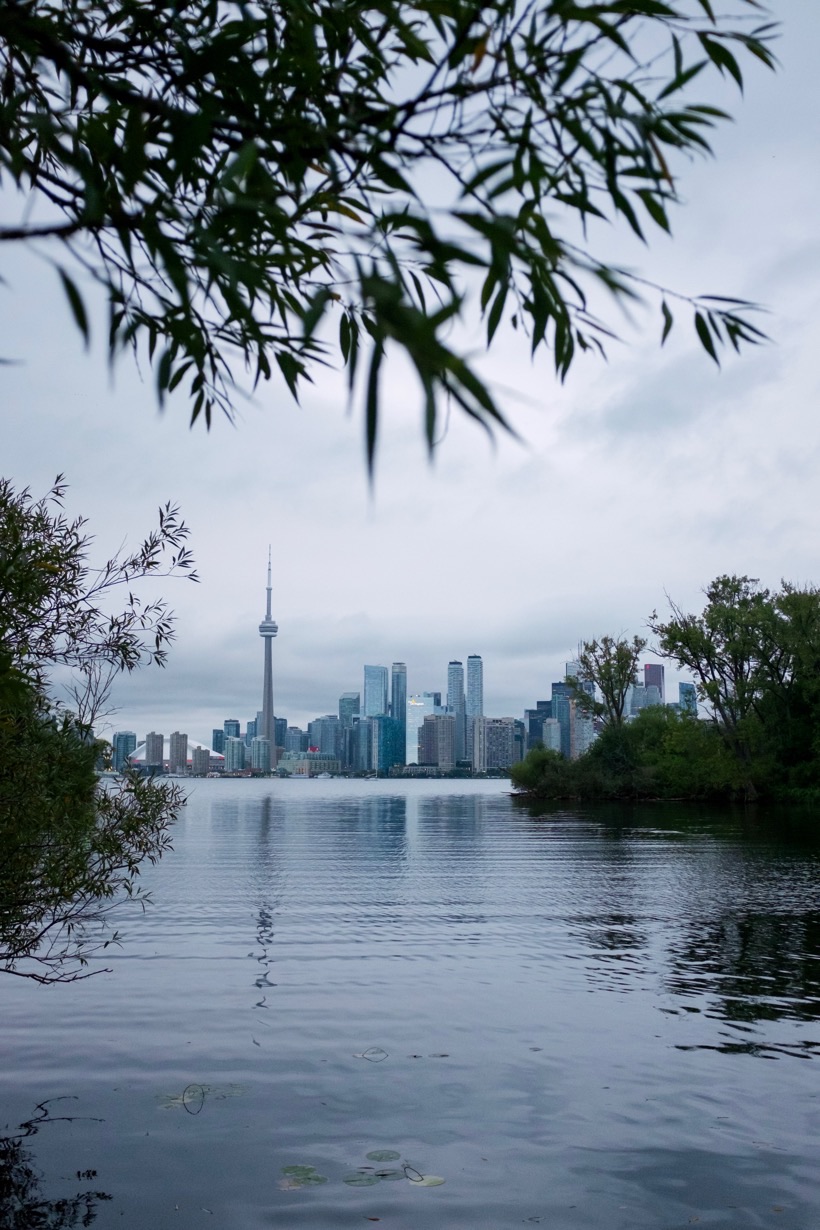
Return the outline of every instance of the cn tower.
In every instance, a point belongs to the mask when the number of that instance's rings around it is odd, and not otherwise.
[[[271,752],[271,766],[276,764],[276,750],[273,699],[272,664],[272,641],[278,633],[278,626],[271,616],[271,551],[269,546],[266,596],[267,594],[265,619],[259,624],[259,634],[264,640],[264,661],[262,719],[261,728],[258,732],[259,736],[269,740]]]

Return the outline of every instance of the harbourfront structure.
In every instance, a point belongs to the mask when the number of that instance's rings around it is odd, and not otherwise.
[[[259,634],[264,640],[264,664],[262,698],[261,722],[257,722],[256,736],[268,741],[271,754],[271,766],[276,767],[276,747],[273,702],[272,657],[272,642],[278,632],[278,626],[272,618],[271,607],[271,551],[269,546],[266,595],[266,612],[264,620],[259,624]]]

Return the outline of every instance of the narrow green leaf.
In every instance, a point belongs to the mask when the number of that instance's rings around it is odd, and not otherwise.
[[[720,365],[713,338],[706,320],[700,312],[696,312],[694,318],[696,331],[703,347],[719,367]]]
[[[664,344],[673,326],[674,321],[673,316],[665,300],[663,300],[661,306],[664,321],[661,340],[661,345]]]
[[[83,300],[74,282],[64,270],[58,266],[58,272],[76,324],[82,334],[87,349],[90,339],[90,333],[87,315]]]

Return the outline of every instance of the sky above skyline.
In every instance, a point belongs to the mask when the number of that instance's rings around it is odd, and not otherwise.
[[[256,629],[264,611],[268,542],[273,544],[274,685],[276,713],[296,724],[335,710],[341,692],[361,690],[363,663],[407,662],[409,692],[446,689],[447,662],[483,655],[486,713],[517,716],[548,693],[581,640],[607,633],[647,634],[644,621],[671,596],[685,609],[701,610],[703,587],[719,573],[747,573],[770,585],[819,582],[818,533],[820,246],[817,219],[820,179],[815,51],[820,44],[820,5],[787,0],[773,6],[784,25],[777,74],[750,66],[745,99],[717,86],[710,96],[737,119],[714,134],[716,157],[681,169],[682,206],[672,216],[674,239],[653,234],[649,250],[616,231],[597,248],[681,292],[732,294],[765,304],[771,344],[726,360],[720,373],[697,345],[683,310],[664,350],[659,350],[660,321],[637,308],[605,362],[582,357],[560,387],[543,352],[533,365],[520,339],[500,332],[482,367],[520,437],[494,441],[454,413],[431,465],[425,458],[418,391],[399,362],[388,367],[375,484],[367,484],[361,414],[348,412],[344,374],[325,372],[296,407],[282,387],[266,385],[254,403],[238,403],[237,422],[190,429],[184,398],[158,413],[150,373],[139,373],[126,355],[109,376],[99,327],[86,355],[52,272],[33,253],[3,251],[1,354],[21,362],[0,369],[3,474],[40,495],[62,471],[70,485],[67,508],[88,517],[96,558],[137,542],[153,525],[159,503],[177,502],[189,526],[201,584],[164,580],[145,591],[165,594],[177,613],[177,638],[166,670],[146,669],[118,683],[108,729],[183,730],[204,742],[226,716],[246,721],[260,708],[263,646]],[[479,350],[478,327],[464,341]]]

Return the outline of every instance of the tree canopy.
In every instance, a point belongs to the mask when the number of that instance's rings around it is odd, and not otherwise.
[[[574,685],[576,702],[584,709],[598,717],[604,725],[621,725],[624,720],[626,702],[630,687],[636,682],[639,657],[647,645],[644,638],[634,636],[631,642],[624,636],[614,637],[605,634],[599,639],[582,643],[578,652],[579,677],[569,680]],[[583,681],[592,684],[602,698],[597,700],[595,693],[583,688]]]
[[[164,600],[141,602],[136,588],[144,578],[180,573],[196,579],[186,542],[188,530],[172,506],[160,510],[160,524],[135,551],[121,553],[95,569],[87,559],[91,544],[82,519],[67,520],[60,506],[66,489],[60,478],[43,500],[0,480],[0,876],[0,970],[45,982],[66,981],[80,976],[90,954],[117,938],[104,928],[112,904],[123,894],[141,899],[137,881],[142,860],[156,860],[169,845],[169,826],[184,800],[176,787],[131,776],[102,788],[95,769],[106,748],[93,736],[92,723],[104,708],[113,676],[148,661],[163,664],[173,632],[173,617]],[[67,689],[71,708],[60,701],[61,687]],[[124,590],[126,599],[115,606],[113,599]]]
[[[729,797],[750,800],[770,796],[816,801],[820,790],[820,590],[784,582],[774,593],[747,576],[721,575],[705,588],[706,606],[700,614],[687,613],[672,601],[668,620],[652,613],[647,624],[658,640],[657,650],[694,678],[699,700],[709,713],[708,721],[678,706],[651,706],[626,722],[617,706],[645,641],[607,638],[583,646],[580,677],[595,681],[605,701],[590,700],[587,706],[607,720],[592,747],[573,764],[541,746],[512,772],[513,782],[527,793],[543,797]],[[622,684],[607,701],[613,673]]]
[[[88,282],[97,282],[108,300],[110,354],[128,349],[151,357],[160,399],[180,387],[189,395],[192,419],[230,410],[239,380],[252,388],[276,372],[295,396],[319,365],[345,362],[351,391],[365,402],[369,461],[375,449],[383,361],[392,348],[404,353],[418,377],[426,436],[432,448],[442,397],[489,427],[506,422],[497,401],[453,339],[452,324],[478,300],[489,345],[503,322],[526,333],[533,353],[547,348],[562,379],[579,350],[602,349],[612,327],[598,309],[600,291],[620,302],[647,294],[658,299],[662,339],[672,326],[675,300],[689,303],[699,341],[710,355],[761,338],[741,300],[668,294],[606,258],[605,224],[621,221],[644,240],[655,227],[669,232],[682,158],[709,152],[710,130],[729,116],[711,103],[705,77],[719,75],[741,84],[749,57],[771,67],[773,27],[760,0],[729,0],[718,13],[711,0],[612,0],[380,1],[258,0],[254,5],[211,0],[7,0],[0,8],[0,186],[4,191],[0,243],[31,243],[54,264],[82,334],[89,334]]]

